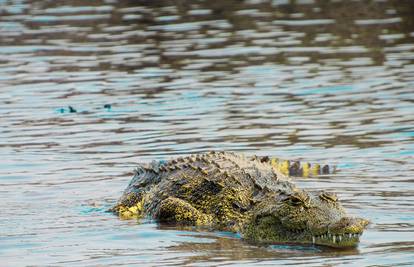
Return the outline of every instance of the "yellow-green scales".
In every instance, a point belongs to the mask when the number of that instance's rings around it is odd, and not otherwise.
[[[365,219],[348,217],[335,194],[326,192],[308,192],[297,188],[288,177],[292,175],[308,175],[312,173],[329,172],[329,167],[316,165],[312,168],[309,164],[282,162],[266,157],[246,157],[241,153],[212,152],[176,158],[165,162],[153,162],[149,164],[140,164],[133,178],[118,202],[111,210],[123,218],[152,218],[162,223],[197,226],[212,230],[222,230],[240,233],[243,238],[256,242],[285,242],[318,244],[339,247],[355,246],[359,242],[359,238],[368,223]]]

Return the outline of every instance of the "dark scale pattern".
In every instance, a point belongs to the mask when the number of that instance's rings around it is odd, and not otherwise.
[[[339,203],[335,194],[326,192],[315,194],[298,189],[283,172],[284,168],[289,173],[299,173],[302,165],[298,162],[283,162],[274,164],[275,160],[268,157],[250,157],[230,152],[213,152],[182,157],[163,162],[155,162],[139,165],[131,182],[116,206],[111,210],[123,217],[141,217],[148,216],[164,223],[169,223],[200,226],[242,233],[246,238],[258,241],[284,241],[317,242],[330,245],[331,240],[324,240],[330,237],[326,231],[337,232],[332,241],[336,244],[337,237],[345,246],[354,245],[366,225],[366,220],[349,218]],[[343,235],[343,231],[352,235]]]

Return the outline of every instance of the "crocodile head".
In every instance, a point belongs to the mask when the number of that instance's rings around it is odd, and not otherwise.
[[[312,193],[296,189],[289,193],[281,193],[278,195],[266,198],[258,205],[255,214],[243,233],[245,238],[253,241],[275,243],[284,242],[314,244],[335,247],[355,247],[359,242],[359,238],[370,221],[360,218],[349,217],[335,194],[326,192]]]

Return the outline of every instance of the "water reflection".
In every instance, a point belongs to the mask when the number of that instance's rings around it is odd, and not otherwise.
[[[412,187],[414,144],[413,109],[414,63],[414,5],[409,1],[289,1],[285,0],[213,1],[92,1],[35,1],[11,0],[0,2],[0,204],[2,211],[0,225],[0,258],[9,265],[74,265],[147,264],[157,263],[197,265],[249,264],[364,265],[412,265],[413,201]],[[163,229],[151,223],[138,225],[130,221],[120,221],[103,211],[115,201],[127,184],[137,161],[145,161],[209,150],[224,149],[334,164],[341,170],[335,176],[297,180],[301,187],[336,191],[351,212],[370,218],[373,223],[363,238],[359,250],[351,252],[306,251],[280,248],[265,248],[248,244],[236,238],[204,233],[208,238],[193,233]]]

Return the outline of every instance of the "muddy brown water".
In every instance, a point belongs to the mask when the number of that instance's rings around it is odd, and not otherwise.
[[[171,266],[233,266],[274,265],[339,266],[412,266],[414,262],[414,8],[413,1],[320,1],[316,0],[182,1],[78,1],[74,0],[50,1],[0,0],[0,266],[7,266]],[[372,223],[362,237],[359,247],[351,250],[332,250],[316,247],[284,245],[260,246],[247,243],[232,233],[193,231],[161,226],[148,220],[139,225],[133,221],[123,221],[105,212],[116,200],[127,185],[136,163],[213,150],[228,150],[338,165],[339,173],[325,177],[296,180],[302,188],[334,190],[351,213],[368,218]]]

